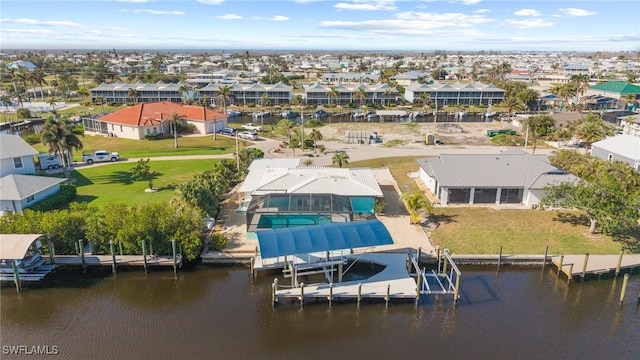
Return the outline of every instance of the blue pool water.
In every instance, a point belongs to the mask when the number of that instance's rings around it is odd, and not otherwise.
[[[331,218],[325,215],[307,214],[292,214],[290,215],[262,215],[259,220],[257,228],[261,229],[274,228],[272,229],[311,225],[315,225],[331,223]]]

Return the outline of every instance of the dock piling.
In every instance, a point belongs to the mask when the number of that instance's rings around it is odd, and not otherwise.
[[[390,284],[387,285],[386,297],[385,295],[386,307],[388,308],[389,303],[390,299]],[[640,297],[639,300],[640,302]]]
[[[626,288],[628,284],[629,275],[628,273],[624,275],[624,277],[621,292],[620,296],[619,305],[622,306],[626,292]]]
[[[328,298],[330,308],[332,306],[333,294],[333,284],[331,281],[329,284],[329,296]]]
[[[304,283],[301,283],[300,286],[300,302],[301,308],[303,307],[304,299]]]
[[[277,297],[276,292],[278,285],[278,280],[276,277],[272,285],[272,305],[275,306],[278,301]]]
[[[498,261],[497,266],[497,272],[499,272],[501,264],[502,253],[503,251],[503,247],[501,244],[499,251]]]
[[[123,252],[122,241],[118,242],[118,243],[120,255],[121,256],[123,256]]]
[[[564,255],[561,255],[560,258],[558,266],[557,275],[558,277],[559,275],[562,270],[563,265]]]
[[[80,250],[80,254],[82,262],[82,266],[83,272],[86,272],[87,268],[86,263],[84,252],[83,244],[83,240],[79,238],[78,243]]]
[[[115,251],[115,246],[113,242],[113,240],[112,240],[110,241],[109,242],[111,255],[112,257],[112,270],[113,274],[116,274],[116,264],[117,266]]]
[[[50,238],[48,239],[47,239],[49,251],[49,257],[51,264],[55,264],[55,251],[53,242]]]
[[[543,257],[542,267],[544,271],[544,267],[545,269],[547,259],[549,246],[547,245],[545,248],[544,259]]]
[[[358,286],[357,301],[357,305],[359,308],[362,295],[361,297],[362,286],[362,283],[359,283]]]
[[[456,278],[455,288],[454,293],[454,308],[457,304],[457,301],[459,297],[460,282],[460,278],[461,276],[459,273]]]
[[[615,272],[615,276],[617,277],[619,275],[622,261],[624,253],[624,252],[625,251],[621,250],[619,256]]]
[[[12,260],[12,265],[14,273],[14,280],[16,287],[16,289],[19,293],[21,290],[21,285],[19,271],[17,265],[17,260],[13,259],[15,260]]]
[[[436,249],[436,254],[438,266],[437,268],[437,272],[439,273],[441,268],[441,261],[440,250],[440,246],[437,246]]]
[[[173,264],[174,274],[177,273],[177,244],[175,239],[171,241],[172,247],[173,260]]]
[[[145,240],[142,240],[142,249],[143,253],[144,267],[145,273],[147,273],[147,266],[148,268],[147,259],[146,244]]]
[[[338,282],[340,283],[342,282],[343,270],[343,264],[341,261],[338,265]]]
[[[581,277],[581,281],[584,282],[586,274],[588,261],[589,259],[589,255],[587,252],[585,255]]]
[[[254,278],[255,280],[256,274],[254,269],[255,263],[255,257],[252,257],[250,261],[250,272],[253,280]]]
[[[571,281],[573,276],[573,268],[574,264],[573,263],[569,265],[569,271],[567,277],[568,275],[567,283],[568,285]]]

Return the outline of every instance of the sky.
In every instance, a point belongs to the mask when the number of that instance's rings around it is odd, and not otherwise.
[[[277,1],[215,0],[3,0],[0,4],[0,50],[19,49],[187,49],[213,51],[220,50],[328,50],[355,51],[431,51],[436,50],[459,51],[640,51],[640,0],[563,1],[559,0],[514,1],[508,0],[410,0],[283,0]]]

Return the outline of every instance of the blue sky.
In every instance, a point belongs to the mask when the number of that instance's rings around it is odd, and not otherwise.
[[[240,0],[73,0],[2,0],[0,7],[0,49],[139,49],[266,50],[327,50],[414,51],[446,50],[451,51],[500,50],[583,51],[640,51],[640,1],[625,0],[573,1],[543,0],[534,1],[436,0],[414,1],[388,0],[349,0],[335,1],[313,0],[252,1]]]

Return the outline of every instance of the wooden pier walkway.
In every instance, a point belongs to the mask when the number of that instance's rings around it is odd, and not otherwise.
[[[84,264],[88,266],[113,266],[113,257],[110,255],[92,255],[86,254],[84,257]],[[143,255],[116,255],[116,265],[121,266],[145,266],[145,263]],[[173,257],[167,256],[147,256],[146,266],[165,266],[174,267],[174,262]],[[55,255],[55,265],[83,265],[82,257],[78,255]]]
[[[572,278],[577,276],[584,277],[587,275],[599,275],[611,273],[616,273],[628,269],[632,269],[640,266],[640,254],[621,254],[619,255],[574,255],[552,256],[551,261],[557,268],[569,278]]]

